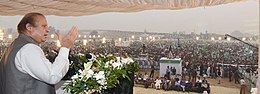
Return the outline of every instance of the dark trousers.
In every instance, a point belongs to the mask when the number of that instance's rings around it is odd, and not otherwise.
[[[154,74],[154,70],[152,70],[150,74],[150,78],[153,78]]]
[[[229,82],[233,81],[232,80],[232,76],[229,76]]]
[[[235,77],[235,84],[239,84],[239,78],[237,77]]]
[[[240,94],[246,94],[245,91],[246,85],[241,85],[240,92]]]

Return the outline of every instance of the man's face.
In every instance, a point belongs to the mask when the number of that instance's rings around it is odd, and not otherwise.
[[[41,43],[46,41],[48,33],[49,32],[47,22],[45,18],[46,17],[40,16],[38,16],[36,22],[35,21],[35,26],[32,26],[31,30],[30,31],[30,35],[36,42]]]

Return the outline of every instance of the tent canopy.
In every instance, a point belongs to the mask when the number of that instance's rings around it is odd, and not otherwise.
[[[162,9],[176,10],[179,9],[191,8],[209,6],[213,6],[223,4],[231,3],[241,1],[247,1],[245,0],[0,0],[0,15],[4,16],[23,15],[29,12],[38,12],[42,13],[46,15],[69,16],[77,16],[88,15],[107,12],[135,12],[147,10]]]

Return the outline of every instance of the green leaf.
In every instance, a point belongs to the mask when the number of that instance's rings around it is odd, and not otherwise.
[[[86,71],[90,69],[93,64],[93,62],[91,60],[89,63],[88,61],[85,65],[84,63],[84,70],[86,70]]]

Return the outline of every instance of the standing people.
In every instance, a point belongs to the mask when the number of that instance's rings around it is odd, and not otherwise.
[[[192,70],[191,68],[192,72],[192,81],[191,82],[197,81],[196,80],[197,75],[196,68],[194,66]]]
[[[229,66],[228,72],[229,82],[233,81],[232,80],[233,75],[233,71],[231,66]]]
[[[239,84],[239,82],[240,74],[238,69],[236,69],[234,74],[235,84]]]
[[[208,66],[207,71],[207,77],[210,77],[210,68],[212,67]]]
[[[168,65],[166,71],[166,75],[169,79],[170,74],[170,70],[171,71]]]
[[[219,66],[217,70],[217,74],[218,84],[222,83],[221,82],[221,70]]]
[[[176,68],[174,66],[172,70],[172,75],[176,75]]]
[[[154,65],[151,66],[150,78],[153,78],[154,74],[154,69],[155,71]]]
[[[0,94],[55,94],[54,84],[58,83],[63,77],[67,72],[69,68],[69,59],[68,61],[69,50],[73,45],[77,37],[78,31],[76,27],[72,27],[72,28],[65,37],[61,37],[60,33],[56,33],[61,44],[61,47],[59,51],[58,55],[52,64],[45,56],[43,51],[38,44],[45,42],[49,32],[48,25],[46,19],[44,15],[39,13],[27,13],[22,19],[19,23],[17,27],[19,35],[18,38],[16,38],[5,52],[0,64]]]

